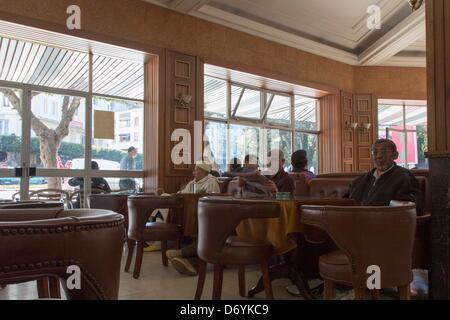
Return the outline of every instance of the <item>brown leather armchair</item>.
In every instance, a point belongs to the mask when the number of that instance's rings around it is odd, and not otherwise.
[[[90,208],[110,210],[123,215],[125,220],[124,224],[126,232],[126,236],[125,240],[127,244],[128,252],[132,251],[135,245],[134,241],[128,238],[128,219],[129,221],[128,212],[128,203],[127,205],[128,195],[126,194],[92,194],[88,196],[88,202]],[[132,255],[128,255],[127,260],[125,266],[125,271],[128,272],[131,264]]]
[[[340,250],[323,255],[319,258],[319,266],[320,274],[324,280],[324,299],[333,299],[333,284],[338,283],[351,286],[355,289],[355,299],[361,299],[365,297],[368,275],[367,270],[368,266],[375,265],[380,267],[381,273],[381,288],[398,287],[400,299],[409,299],[409,285],[412,280],[412,254],[416,222],[416,212],[415,205],[410,203],[396,203],[392,207],[345,207],[323,206],[301,206],[301,221],[305,224],[321,228],[328,233]],[[374,291],[374,296],[378,295],[378,291]]]
[[[213,299],[220,299],[222,289],[223,269],[224,265],[239,265],[239,291],[241,296],[245,296],[245,265],[254,264],[260,264],[262,268],[266,297],[273,300],[273,294],[269,276],[269,261],[273,253],[272,244],[254,239],[231,236],[240,221],[249,218],[279,218],[280,210],[278,202],[263,200],[242,200],[220,197],[204,197],[199,200],[198,209],[199,232],[198,237],[198,256],[200,260],[198,281],[195,299],[200,299],[203,289],[206,271],[206,263],[214,263],[214,270]]]
[[[45,209],[22,209],[0,209],[0,284],[9,284],[40,279],[47,277],[56,277],[62,279],[62,284],[68,299],[118,299],[120,266],[124,233],[124,219],[122,215],[103,210],[66,210],[49,208]],[[81,272],[81,288],[69,290],[66,285],[66,281],[70,275],[66,271],[69,265],[77,265]]]
[[[343,197],[349,190],[351,184],[353,180],[352,178],[343,178],[339,179],[331,178],[318,178],[312,180],[310,184],[310,196],[315,197]]]
[[[182,202],[180,198],[171,196],[165,196],[139,195],[137,196],[129,196],[128,201],[129,218],[128,239],[133,240],[133,247],[129,249],[127,261],[132,259],[131,257],[133,253],[135,243],[137,243],[137,248],[136,252],[135,265],[133,275],[134,278],[139,278],[143,255],[145,242],[148,241],[161,241],[161,247],[162,261],[164,266],[168,266],[168,260],[166,255],[167,245],[167,240],[175,240],[178,248],[181,234],[181,225],[169,223],[151,222],[148,221],[151,214],[155,209],[169,209],[173,211],[168,214],[177,214],[182,206]]]

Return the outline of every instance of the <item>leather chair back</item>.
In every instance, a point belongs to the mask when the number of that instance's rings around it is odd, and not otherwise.
[[[171,196],[142,195],[141,195],[129,196],[128,199],[129,224],[128,229],[128,238],[135,240],[140,240],[145,229],[145,226],[148,221],[151,214],[155,209],[163,209],[180,210],[182,207],[182,202],[179,197]]]
[[[204,197],[199,200],[198,207],[198,254],[199,258],[208,263],[220,263],[220,254],[226,240],[234,231],[240,221],[250,218],[277,218],[280,214],[280,210],[279,203],[275,201],[263,200],[239,200],[226,197]]]
[[[60,277],[68,299],[118,299],[122,246],[124,237],[123,216],[106,210],[97,210],[25,209],[0,209],[0,284],[16,283],[38,279],[47,276],[53,276]],[[81,273],[81,290],[68,290],[65,280],[72,274],[67,273],[67,268],[72,265],[79,266]]]
[[[128,203],[127,205],[128,195],[126,194],[92,194],[88,196],[88,203],[90,208],[95,209],[100,209],[109,210],[123,215],[125,219],[125,226],[128,231]]]
[[[367,268],[372,265],[377,265],[381,269],[381,288],[396,287],[409,284],[412,279],[412,254],[416,223],[416,213],[415,204],[409,203],[404,204],[392,203],[396,206],[386,207],[345,207],[323,206],[302,206],[301,221],[306,224],[318,227],[325,230],[343,252],[348,256],[352,266],[353,282],[354,287],[365,288],[368,275]]]
[[[352,178],[343,178],[339,179],[331,178],[318,178],[312,180],[310,184],[310,196],[315,197],[343,197],[349,190],[351,184],[353,180]]]

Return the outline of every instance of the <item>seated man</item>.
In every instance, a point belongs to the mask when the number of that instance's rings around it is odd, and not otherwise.
[[[268,158],[270,159],[272,155],[276,156],[277,155],[279,156],[278,167],[278,171],[274,174],[268,177],[276,186],[277,190],[272,191],[279,192],[290,192],[292,195],[295,189],[295,185],[294,180],[290,176],[284,169],[285,159],[284,154],[281,150],[273,149],[268,154]],[[269,164],[270,167],[270,161]]]
[[[292,171],[290,172],[299,173],[303,175],[304,175],[308,184],[315,178],[315,174],[307,169],[308,160],[307,159],[307,154],[305,150],[300,149],[300,150],[295,151],[291,156],[291,161]]]
[[[209,164],[200,160],[201,161],[197,161],[193,173],[194,179],[188,182],[188,183],[179,193],[220,193],[220,187],[217,178],[211,175],[212,166]]]
[[[212,166],[209,164],[202,161],[197,161],[194,171],[193,170],[194,179],[189,182],[179,193],[220,193],[220,188],[217,179],[210,174]],[[194,239],[193,243],[188,246],[183,248],[180,250],[167,250],[166,254],[173,266],[179,273],[189,275],[197,275],[198,272],[197,267],[197,239]]]
[[[399,154],[396,146],[393,141],[386,139],[379,139],[372,145],[372,155],[375,168],[369,172],[359,177],[352,182],[348,195],[349,198],[353,199],[359,204],[365,206],[388,206],[391,200],[408,201],[416,203],[418,213],[420,214],[423,209],[423,197],[417,180],[410,171],[397,165],[394,161],[398,158]]]

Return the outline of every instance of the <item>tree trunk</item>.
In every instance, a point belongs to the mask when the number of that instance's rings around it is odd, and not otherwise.
[[[60,142],[54,130],[45,130],[44,133],[39,136],[40,146],[40,157],[43,164],[44,168],[57,168],[57,161],[58,151],[60,144]],[[60,178],[54,177],[48,177],[48,188],[61,189],[61,182]]]

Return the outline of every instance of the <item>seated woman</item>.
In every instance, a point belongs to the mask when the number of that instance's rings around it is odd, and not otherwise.
[[[94,177],[92,178],[91,179],[91,188],[93,189],[97,189],[105,191],[106,193],[110,193],[111,189],[108,183],[104,178]],[[84,178],[82,177],[79,177],[75,178],[71,178],[68,182],[69,185],[74,187],[78,186],[80,190],[84,189]],[[81,199],[81,195],[79,193],[76,201],[74,205],[75,208],[80,208]],[[99,166],[97,162],[92,160],[91,164],[91,168],[95,170],[99,170]]]
[[[305,177],[307,182],[309,183],[315,178],[315,174],[307,169],[308,160],[307,159],[307,154],[305,150],[299,150],[295,151],[291,156],[292,172],[303,174]]]

